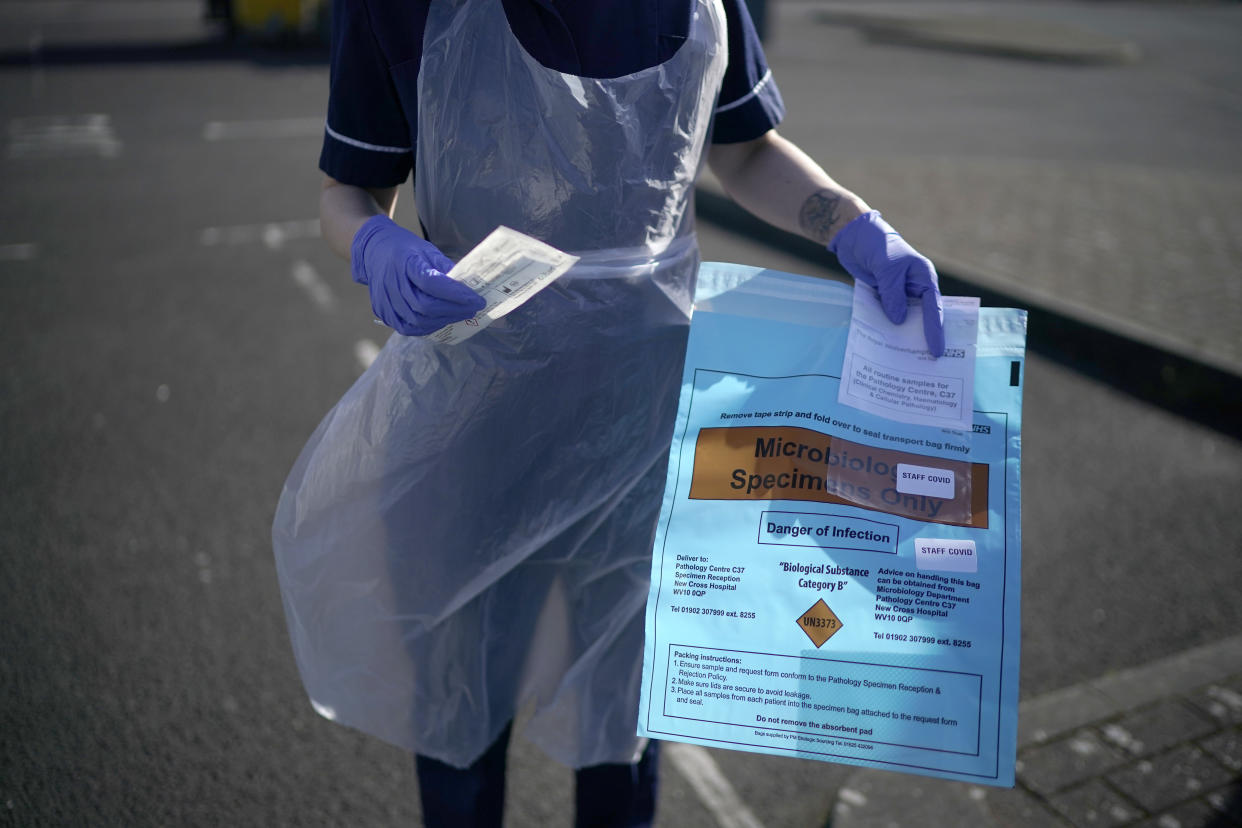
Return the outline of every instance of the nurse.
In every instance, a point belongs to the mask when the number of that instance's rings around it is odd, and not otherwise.
[[[373,364],[317,427],[289,475],[272,526],[275,555],[294,650],[306,690],[320,714],[415,752],[426,824],[498,826],[503,809],[504,755],[516,718],[529,739],[576,772],[579,825],[646,825],[654,818],[656,745],[635,737],[651,539],[660,504],[699,255],[693,230],[693,184],[705,160],[733,198],[758,217],[827,245],[854,277],[877,287],[889,318],[902,321],[909,296],[922,303],[929,350],[944,350],[936,271],[867,205],[776,132],[784,108],[742,0],[420,0],[335,0],[329,113],[320,165],[326,176],[320,204],[323,234],[368,292],[373,313],[395,331]],[[443,274],[497,225],[507,225],[581,257],[573,269],[509,316],[457,346],[439,345],[425,335],[476,313],[482,298]],[[399,186],[412,174],[421,235],[392,221]]]

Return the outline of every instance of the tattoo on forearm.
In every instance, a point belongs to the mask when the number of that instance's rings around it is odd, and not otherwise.
[[[829,190],[820,190],[805,201],[800,210],[799,217],[799,226],[809,238],[826,245],[831,238],[841,217],[842,197]]]

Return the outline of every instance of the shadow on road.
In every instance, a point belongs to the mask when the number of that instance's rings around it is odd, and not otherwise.
[[[262,66],[278,67],[327,65],[330,53],[326,44],[301,41],[260,42],[220,36],[179,41],[159,40],[118,43],[92,43],[38,46],[32,49],[0,51],[0,68],[37,68],[100,65],[235,62],[247,62]]]

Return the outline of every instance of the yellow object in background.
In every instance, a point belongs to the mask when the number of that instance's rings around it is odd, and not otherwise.
[[[264,39],[294,39],[326,35],[330,0],[232,0],[230,14],[231,22],[235,31],[244,35]]]

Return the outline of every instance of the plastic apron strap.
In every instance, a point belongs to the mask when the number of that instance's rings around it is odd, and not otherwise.
[[[511,30],[502,3],[492,0],[466,0],[458,4],[431,4],[418,87],[419,120],[415,183],[419,214],[431,239],[451,257],[460,256],[499,224],[509,225],[562,249],[578,251],[644,247],[658,258],[675,238],[692,233],[691,197],[727,56],[724,15],[717,0],[697,0],[689,38],[666,63],[614,79],[583,78],[548,69],[527,53]]]

